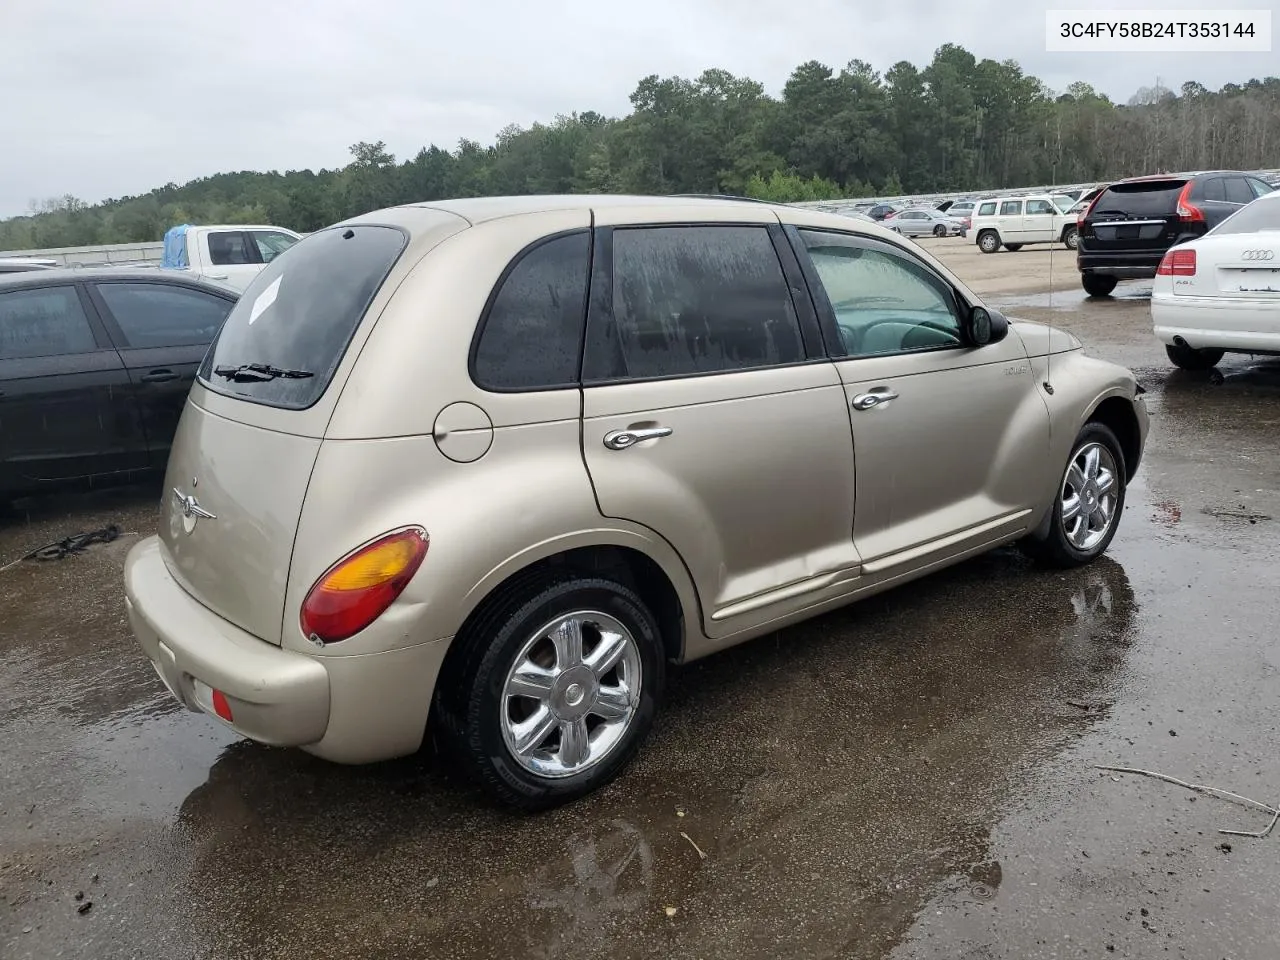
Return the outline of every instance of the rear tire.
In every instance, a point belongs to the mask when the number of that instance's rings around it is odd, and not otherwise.
[[[635,591],[613,580],[564,575],[527,582],[468,624],[457,638],[461,656],[437,684],[436,713],[447,749],[472,778],[498,802],[527,811],[543,810],[572,801],[605,785],[619,774],[636,755],[656,716],[665,680],[665,653],[656,619]],[[607,638],[622,638],[616,665],[599,671],[591,659],[604,651]],[[523,723],[545,716],[545,734],[529,733],[530,745],[523,751],[516,749]],[[513,687],[518,664],[546,688],[535,697],[523,686]],[[563,619],[565,629],[547,629]]]
[[[1022,248],[1023,244],[1005,244],[1006,249],[1012,252],[1016,252]]]
[[[938,224],[933,231],[933,236],[936,238],[945,238],[947,234],[947,230],[944,225]]]
[[[980,250],[985,254],[994,254],[1000,249],[1001,243],[998,233],[993,230],[984,230],[978,235],[977,242]]]
[[[1104,553],[1114,537],[1124,508],[1127,470],[1122,448],[1114,433],[1102,423],[1090,422],[1083,427],[1074,443],[1055,496],[1049,535],[1043,540],[1025,539],[1017,544],[1024,554],[1044,565],[1064,569],[1086,565]],[[1074,515],[1063,519],[1067,506],[1074,510]]]
[[[1219,349],[1201,349],[1171,344],[1166,346],[1166,352],[1171,362],[1180,369],[1190,371],[1205,371],[1213,368],[1220,362],[1226,352]]]
[[[1081,273],[1081,279],[1082,285],[1087,294],[1092,297],[1107,297],[1112,293],[1118,282],[1116,278],[1111,276],[1088,273]]]

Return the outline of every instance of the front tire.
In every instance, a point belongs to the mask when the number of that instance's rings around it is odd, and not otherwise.
[[[1064,230],[1062,241],[1068,250],[1077,250],[1079,243],[1078,232],[1075,227],[1069,227]]]
[[[454,641],[462,645],[460,659],[437,686],[437,711],[447,746],[473,779],[499,802],[528,811],[547,809],[577,799],[614,779],[636,755],[656,716],[665,679],[664,650],[656,620],[639,596],[629,588],[610,579],[563,577],[533,582],[498,602]]]
[[[1081,279],[1082,285],[1087,294],[1092,297],[1106,297],[1110,295],[1117,285],[1117,279],[1112,276],[1087,273],[1081,273]]]
[[[1024,539],[1019,545],[1023,552],[1038,562],[1057,568],[1073,568],[1090,563],[1105,552],[1115,535],[1124,506],[1126,490],[1126,466],[1123,450],[1114,433],[1102,423],[1089,422],[1080,432],[1074,444],[1057,492],[1048,536],[1043,540]]]
[[[936,238],[945,238],[947,234],[947,228],[940,224],[933,229],[933,236]]]
[[[984,230],[978,235],[977,242],[980,250],[985,254],[994,254],[999,250],[1001,243],[999,236],[994,230]]]
[[[1183,370],[1192,371],[1206,371],[1216,366],[1224,356],[1225,351],[1218,349],[1199,349],[1184,345],[1168,344],[1165,348],[1170,361],[1176,366]]]

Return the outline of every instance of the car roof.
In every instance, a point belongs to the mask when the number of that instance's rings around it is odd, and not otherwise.
[[[815,224],[820,220],[834,229],[847,229],[850,220],[856,220],[860,230],[885,239],[896,236],[886,228],[857,218],[784,204],[715,195],[688,196],[584,195],[546,195],[470,198],[415,203],[386,208],[357,216],[334,226],[353,224],[388,224],[415,232],[422,227],[422,214],[431,212],[448,213],[474,225],[510,217],[570,210],[621,210],[633,215],[638,223],[648,215],[676,211],[694,221],[717,222],[720,214],[735,211],[737,216],[726,217],[726,223],[760,219],[763,211],[775,212],[783,222]]]
[[[141,280],[201,288],[238,297],[239,293],[233,288],[212,282],[189,273],[152,267],[67,267],[0,274],[0,287],[7,290],[27,286],[44,286],[49,284],[82,280]]]

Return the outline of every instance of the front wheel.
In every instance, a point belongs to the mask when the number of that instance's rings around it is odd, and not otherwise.
[[[1058,568],[1070,568],[1088,564],[1105,552],[1116,532],[1124,506],[1126,466],[1123,451],[1113,432],[1102,423],[1090,422],[1079,433],[1066,466],[1055,501],[1049,534],[1043,541],[1027,539],[1019,543],[1023,552],[1039,562]]]
[[[1068,250],[1078,250],[1079,241],[1077,229],[1073,227],[1069,227],[1064,232],[1062,241]]]
[[[1181,369],[1189,371],[1203,371],[1211,369],[1219,363],[1224,355],[1225,351],[1218,349],[1199,349],[1184,345],[1171,344],[1166,346],[1167,355],[1172,363]]]
[[[547,809],[583,796],[614,779],[636,754],[656,715],[664,682],[665,659],[657,622],[640,597],[626,586],[608,579],[567,577],[530,585],[503,600],[465,629],[455,642],[463,644],[460,659],[438,685],[437,711],[448,746],[474,779],[501,803],[527,810]]]
[[[980,250],[985,254],[993,254],[999,250],[1001,243],[999,236],[994,230],[985,230],[978,236],[977,241]]]
[[[936,238],[945,238],[947,234],[947,230],[944,225],[938,224],[933,230],[933,236]]]

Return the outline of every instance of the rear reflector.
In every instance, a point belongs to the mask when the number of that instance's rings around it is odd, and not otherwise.
[[[421,527],[411,527],[387,534],[332,566],[312,587],[302,605],[300,616],[300,628],[309,639],[327,644],[347,639],[367,627],[391,605],[409,583],[426,556],[430,538]]]
[[[1195,248],[1186,248],[1182,249],[1174,248],[1167,252],[1163,258],[1157,270],[1157,276],[1195,276],[1197,272],[1197,260]]]
[[[221,719],[229,723],[233,722],[233,718],[231,709],[226,697],[223,692],[217,689],[212,690],[211,698],[215,713]]]

